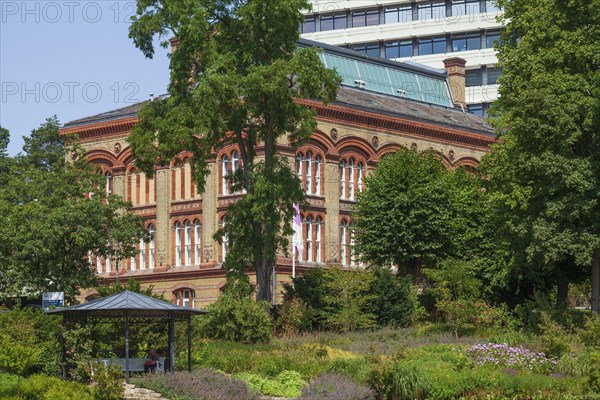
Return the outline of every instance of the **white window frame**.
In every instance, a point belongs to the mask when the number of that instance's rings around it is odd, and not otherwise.
[[[313,246],[312,248],[313,240],[312,236],[313,230],[313,221],[311,215],[306,218],[306,253],[306,261],[309,262],[313,262]]]
[[[354,200],[354,159],[350,158],[348,162],[348,188],[349,194],[348,198],[351,200]]]
[[[316,237],[315,242],[315,246],[316,254],[315,261],[319,263],[322,262],[322,229],[323,225],[322,222],[321,217],[317,217],[316,219],[315,228]]]
[[[148,265],[149,269],[153,269],[154,267],[155,262],[154,258],[155,252],[155,230],[154,225],[150,225],[148,229],[149,230],[150,242],[149,240]]]
[[[226,195],[229,194],[229,166],[230,162],[228,157],[229,156],[225,155],[222,158],[222,194]]]
[[[345,160],[341,160],[340,163],[340,198],[345,199],[346,197],[346,164]]]
[[[305,190],[307,194],[312,194],[312,153],[311,151],[307,151],[304,159],[305,167],[306,187],[305,185],[306,190]]]
[[[146,244],[143,239],[141,239],[139,244],[140,264],[140,270],[142,270],[146,269]]]
[[[342,265],[346,265],[347,259],[347,232],[348,226],[346,220],[343,220],[340,225],[340,261]]]
[[[202,261],[201,258],[201,225],[199,219],[195,219],[194,222],[194,243],[195,265],[200,265]]]
[[[182,246],[181,235],[182,227],[180,223],[181,222],[176,222],[175,225],[175,266],[181,266],[182,257]]]
[[[184,226],[185,227],[184,232],[184,254],[185,266],[190,266],[191,264],[191,242],[192,226],[189,220],[186,220]]]
[[[320,173],[321,165],[321,160],[320,156],[316,156],[315,159],[314,165],[315,169],[314,177],[315,187],[315,194],[320,195],[321,193],[321,177]]]

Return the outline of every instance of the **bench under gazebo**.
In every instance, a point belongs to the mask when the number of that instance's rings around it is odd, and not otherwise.
[[[125,319],[125,355],[124,364],[127,382],[129,378],[130,372],[129,336],[131,323],[144,322],[158,320],[166,320],[168,324],[168,345],[167,370],[173,370],[175,355],[174,341],[175,321],[187,321],[188,368],[191,372],[191,316],[201,314],[206,314],[207,310],[199,310],[180,306],[127,290],[120,293],[105,297],[98,298],[83,304],[47,311],[48,314],[58,314],[63,315],[66,321],[85,323],[89,320],[98,321],[112,321],[118,319]]]

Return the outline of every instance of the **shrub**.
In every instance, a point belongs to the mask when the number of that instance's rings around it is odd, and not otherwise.
[[[542,352],[534,352],[520,346],[514,347],[509,346],[505,343],[502,344],[488,343],[474,345],[468,348],[466,352],[471,358],[473,363],[480,366],[489,365],[510,368],[517,370],[544,373],[552,371],[556,361],[554,358],[549,358]]]
[[[62,380],[58,378],[41,375],[33,375],[27,379],[27,383],[23,385],[23,397],[28,400],[53,400],[57,399],[66,400],[93,400],[95,399],[90,388],[86,385],[70,381]]]
[[[583,345],[589,348],[593,348],[600,349],[600,316],[596,314],[592,314],[590,317],[586,318],[583,329],[578,330],[578,335],[580,340]]]
[[[339,358],[332,360],[329,368],[329,372],[339,375],[343,375],[353,379],[361,383],[366,383],[370,372],[370,367],[366,359],[362,358],[348,359]]]
[[[548,313],[543,313],[541,317],[540,329],[542,333],[540,337],[542,343],[543,343],[545,352],[550,356],[559,358],[559,357],[570,352],[572,341],[574,340],[573,336],[569,334],[565,328],[553,320]]]
[[[300,396],[302,387],[306,385],[306,381],[304,381],[299,373],[295,371],[283,371],[273,379],[266,378],[250,373],[243,373],[236,376],[238,378],[244,381],[254,390],[263,395],[269,396],[284,397],[292,398]]]
[[[209,313],[200,319],[199,329],[201,334],[211,339],[226,340],[247,343],[256,343],[261,342],[266,343],[271,340],[272,330],[270,317],[265,310],[266,305],[257,303],[249,297],[241,296],[226,292],[214,303],[208,306]]]
[[[177,372],[161,374],[145,374],[144,376],[132,379],[131,382],[137,386],[153,390],[173,400],[259,400],[261,396],[249,390],[247,385],[243,381],[216,371],[213,369],[202,369],[191,373],[185,372]]]
[[[370,291],[374,296],[367,308],[370,312],[376,316],[377,325],[384,326],[388,325],[400,327],[406,327],[412,325],[421,307],[419,303],[417,295],[411,283],[411,278],[398,274],[394,276],[389,268],[376,267],[372,271],[374,279],[371,286]]]
[[[405,364],[400,361],[384,360],[374,366],[369,376],[368,383],[375,391],[378,397],[384,400],[420,400],[425,399],[429,390],[430,384],[424,375],[413,365]]]
[[[101,363],[94,363],[93,368],[94,372],[93,379],[96,385],[94,388],[94,398],[98,400],[122,400],[124,391],[123,382],[124,376],[119,365],[106,366]]]
[[[321,268],[315,268],[293,278],[291,284],[284,284],[284,304],[290,301],[294,298],[300,299],[312,312],[310,324],[312,329],[317,329],[321,328],[323,317],[322,311],[324,305],[323,300],[325,293],[324,283],[325,270]]]
[[[277,330],[280,334],[288,336],[297,334],[309,330],[311,327],[314,314],[311,308],[307,305],[299,297],[292,297],[291,299],[286,299],[280,308],[276,326]]]
[[[327,399],[334,400],[375,400],[375,394],[373,390],[368,387],[359,384],[346,376],[331,374],[325,374],[311,381],[307,386],[302,389],[302,395],[298,400],[323,400]]]

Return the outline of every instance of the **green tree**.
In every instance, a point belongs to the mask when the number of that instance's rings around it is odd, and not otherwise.
[[[0,186],[0,213],[3,217],[3,222],[0,226],[0,293],[4,296],[18,296],[38,293],[44,291],[64,291],[67,300],[73,300],[80,287],[90,287],[96,285],[95,271],[90,264],[90,255],[107,256],[125,258],[136,254],[135,245],[145,234],[140,218],[132,213],[123,212],[131,206],[117,196],[111,195],[107,197],[102,189],[105,184],[104,177],[96,173],[95,168],[83,158],[67,161],[66,154],[71,152],[60,138],[58,121],[51,117],[26,139],[23,153],[12,160],[5,184]],[[111,245],[115,241],[120,244],[118,251]],[[88,193],[95,193],[89,199]]]
[[[177,47],[170,60],[171,76],[167,97],[147,103],[140,112],[140,121],[128,138],[138,166],[148,174],[152,174],[154,166],[167,163],[184,150],[193,153],[193,172],[197,187],[201,190],[214,157],[213,150],[231,144],[238,146],[242,163],[240,170],[230,178],[233,191],[245,191],[245,196],[227,210],[227,225],[217,234],[218,240],[228,236],[229,246],[227,268],[254,268],[258,285],[257,300],[270,300],[272,295],[270,288],[271,273],[277,252],[288,248],[287,238],[292,232],[289,222],[293,216],[293,204],[301,202],[303,198],[299,183],[285,158],[278,155],[277,145],[288,141],[295,144],[311,135],[316,127],[314,112],[296,102],[302,98],[320,98],[327,102],[334,100],[340,80],[335,72],[324,67],[314,49],[297,49],[298,27],[303,20],[302,9],[311,9],[308,0],[137,0],[137,10],[128,34],[147,58],[154,55],[153,37],[171,35],[177,39]]]
[[[598,0],[499,0],[507,26],[501,36],[498,57],[502,71],[499,100],[494,104],[499,118],[494,120],[500,139],[484,162],[484,172],[496,200],[496,218],[499,237],[509,244],[512,255],[510,278],[521,293],[531,296],[534,289],[544,290],[558,286],[557,300],[562,303],[566,298],[569,282],[580,281],[588,275],[593,252],[600,246],[600,161],[598,134],[600,130],[600,12]]]
[[[379,266],[397,265],[406,273],[417,275],[422,265],[431,266],[449,256],[467,257],[474,255],[482,235],[480,224],[485,208],[479,179],[460,169],[452,171],[447,170],[432,150],[421,153],[401,147],[397,153],[385,157],[380,163],[377,170],[366,178],[366,190],[359,194],[354,216],[358,251],[366,261]]]

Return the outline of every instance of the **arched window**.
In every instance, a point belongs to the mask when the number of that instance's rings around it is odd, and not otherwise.
[[[102,269],[102,259],[99,255],[97,256],[96,257],[96,269],[98,274],[101,274],[103,272]]]
[[[316,254],[315,259],[316,262],[322,262],[322,221],[321,217],[317,217],[316,219],[315,228],[315,250]]]
[[[353,200],[355,199],[357,193],[361,192],[363,188],[363,181],[365,170],[364,162],[360,161],[353,157],[348,158],[340,161],[340,198],[344,199]]]
[[[348,224],[346,220],[342,220],[340,227],[340,262],[343,266],[347,264],[348,247],[347,234],[348,236]]]
[[[149,225],[148,229],[149,233],[149,243],[148,262],[149,268],[152,269],[154,268],[155,258],[155,229],[154,225]]]
[[[113,189],[113,178],[111,172],[106,172],[106,195],[110,195],[112,193]]]
[[[229,194],[229,169],[230,163],[229,159],[227,155],[222,156],[222,193],[225,194]]]
[[[184,288],[178,290],[174,292],[176,303],[178,305],[184,307],[194,308],[195,298],[195,291],[192,289]]]
[[[224,235],[222,239],[222,261],[224,262],[226,258],[227,254],[228,246],[228,239],[227,235]],[[226,223],[226,218],[224,215],[221,220],[220,226],[222,230],[225,227]]]
[[[347,182],[348,190],[348,198],[351,200],[355,199],[354,198],[354,183],[355,185],[354,178],[354,159],[352,158],[351,157],[348,163],[348,184]]]
[[[357,165],[357,192],[362,192],[363,186],[363,171],[364,167],[361,161]]]
[[[105,272],[107,272],[107,273],[111,271],[111,259],[110,255],[107,254],[105,258]]]
[[[349,238],[350,256],[350,260],[349,265],[354,266],[356,266],[357,260],[357,255],[355,247],[355,237],[354,232],[353,225],[351,222],[349,225]]]
[[[318,156],[315,157],[314,168],[314,172],[315,191],[314,191],[317,195],[321,194],[321,163],[322,165],[321,158]]]
[[[346,164],[345,160],[341,160],[340,163],[340,198],[346,199]]]
[[[305,238],[305,252],[306,256],[305,260],[309,262],[313,262],[313,246],[312,248],[313,240],[313,221],[311,216],[307,216],[305,222],[305,229],[306,233]]]
[[[200,222],[198,219],[194,220],[194,264],[196,265],[200,265],[201,263],[201,227]]]
[[[192,244],[191,240],[192,232],[192,226],[189,220],[186,220],[185,223],[184,239],[185,247],[184,251],[185,255],[185,263],[186,267],[191,265],[191,260]]]
[[[175,266],[181,266],[182,258],[182,234],[183,228],[180,223],[181,222],[176,222],[175,225]]]
[[[142,270],[146,268],[146,244],[143,239],[141,240],[140,241],[139,247],[140,251],[140,269]]]
[[[305,167],[305,187],[306,193],[310,194],[313,193],[312,188],[312,153],[309,151],[307,151],[306,154],[304,161]]]
[[[303,174],[302,169],[303,171],[302,165],[303,167],[302,158],[302,154],[297,154],[296,157],[295,162],[296,160],[296,173],[298,178],[302,183],[303,179]]]

